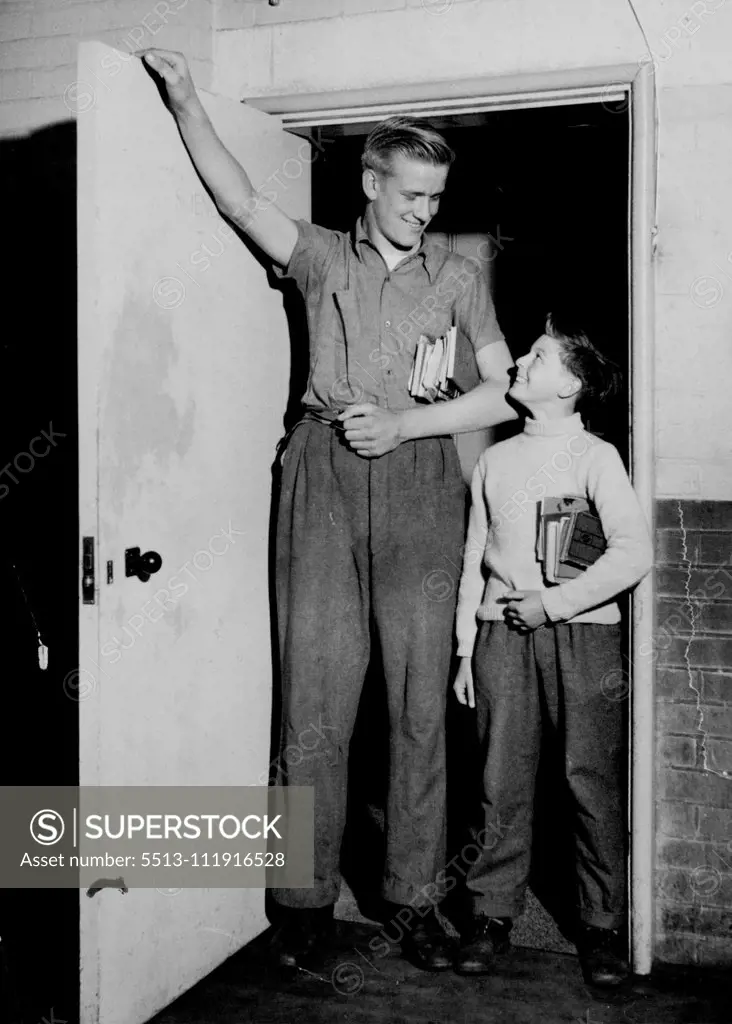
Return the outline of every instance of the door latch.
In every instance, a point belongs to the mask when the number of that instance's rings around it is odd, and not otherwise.
[[[94,538],[89,536],[82,537],[82,600],[83,604],[95,604],[95,568],[94,545]]]
[[[125,573],[126,577],[136,576],[142,582],[147,582],[152,574],[158,572],[162,565],[162,557],[156,552],[151,550],[141,555],[139,547],[125,549]]]

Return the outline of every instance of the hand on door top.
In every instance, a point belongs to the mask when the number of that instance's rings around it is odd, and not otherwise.
[[[184,54],[158,49],[145,49],[134,53],[164,81],[169,104],[187,149],[198,173],[210,191],[220,213],[249,235],[263,251],[282,267],[287,266],[298,238],[297,224],[274,203],[266,201],[254,188],[245,170],[220,139],[197,93]]]
[[[199,106],[200,104],[185,56],[178,52],[152,48],[138,51],[134,55],[144,60],[146,65],[153,69],[164,82],[169,101],[174,110],[180,112]]]

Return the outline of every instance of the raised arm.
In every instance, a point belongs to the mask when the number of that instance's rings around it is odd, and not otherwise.
[[[209,189],[220,213],[243,230],[270,258],[283,267],[287,265],[296,243],[298,234],[295,222],[274,204],[264,202],[254,188],[246,172],[219,139],[197,93],[184,54],[158,49],[146,49],[136,53],[164,82],[171,111],[175,117],[181,136],[196,169]]]

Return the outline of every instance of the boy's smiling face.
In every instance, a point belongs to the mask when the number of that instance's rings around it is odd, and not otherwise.
[[[544,333],[532,346],[529,352],[517,360],[517,369],[515,379],[509,390],[509,394],[528,409],[541,408],[556,410],[565,409],[566,413],[571,412],[574,406],[574,398],[580,389],[581,384],[564,365],[561,358],[561,344]]]

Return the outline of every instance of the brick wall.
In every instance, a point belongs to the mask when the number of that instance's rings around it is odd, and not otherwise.
[[[657,619],[653,655],[656,662],[657,780],[656,954],[661,960],[684,963],[729,963],[732,958],[732,502],[669,500],[657,502]]]
[[[213,4],[208,0],[20,0],[4,0],[0,9],[0,134],[7,136],[21,135],[38,128],[70,120],[85,107],[79,103],[82,95],[87,103],[94,89],[105,87],[95,82],[94,69],[88,69],[81,95],[77,86],[77,43],[85,38],[101,40],[125,53],[151,46],[181,50],[189,56],[194,81],[205,89],[211,85],[213,62]]]

